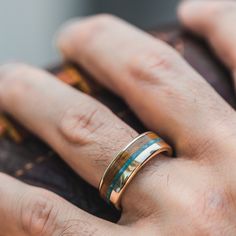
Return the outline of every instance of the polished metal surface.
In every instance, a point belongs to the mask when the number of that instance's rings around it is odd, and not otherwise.
[[[100,182],[99,189],[101,195],[108,203],[112,203],[117,209],[120,209],[120,203],[122,194],[130,182],[139,170],[150,160],[155,157],[164,152],[169,156],[173,155],[172,154],[172,148],[163,140],[153,132],[147,132],[142,134],[136,138],[131,142],[123,149],[118,154],[107,168]]]

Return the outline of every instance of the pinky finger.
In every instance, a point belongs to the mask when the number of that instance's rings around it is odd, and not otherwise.
[[[73,235],[87,236],[88,235],[103,235],[101,236],[111,235],[118,236],[122,231],[122,227],[91,215],[77,208],[63,199],[51,192],[22,183],[4,174],[0,174],[0,194],[1,198],[0,205],[0,220],[1,224],[0,229],[0,235],[9,236],[43,235],[44,236]]]

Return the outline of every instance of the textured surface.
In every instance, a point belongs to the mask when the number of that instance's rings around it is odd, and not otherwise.
[[[0,142],[0,170],[28,183],[46,188],[60,195],[81,208],[100,217],[115,221],[119,218],[119,213],[113,209],[100,199],[97,191],[86,183],[78,176],[49,148],[35,137],[20,128],[14,121],[13,125],[23,138],[19,140],[11,129],[8,130],[9,123],[4,125],[4,119],[1,124],[2,138]],[[206,47],[204,43],[183,32],[178,29],[170,29],[160,32],[151,32],[156,36],[168,42],[179,51],[196,70],[206,78],[209,82],[231,105],[235,107],[235,101],[229,73]],[[140,132],[144,131],[145,129],[133,114],[120,99],[115,96],[105,89],[95,83],[86,72],[79,68],[80,75],[77,75],[72,66],[72,69],[66,64],[50,70],[54,73],[58,75],[61,79],[70,84],[95,97],[109,107],[121,118]]]

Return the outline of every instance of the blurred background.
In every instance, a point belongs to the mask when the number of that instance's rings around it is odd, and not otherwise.
[[[146,29],[160,26],[161,25],[176,23],[176,7],[179,1],[177,0],[89,0],[13,0],[0,0],[0,64],[11,61],[23,61],[38,66],[47,66],[59,61],[59,55],[54,45],[53,40],[57,31],[63,23],[71,18],[84,16],[99,13],[111,13],[121,17],[141,28]]]

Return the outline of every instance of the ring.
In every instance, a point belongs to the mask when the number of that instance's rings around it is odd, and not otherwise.
[[[152,132],[145,132],[136,138],[126,146],[123,150],[118,153],[114,159],[107,168],[103,175],[99,185],[99,190],[101,197],[109,203],[114,205],[117,209],[121,209],[120,203],[122,194],[126,188],[129,183],[140,169],[149,161],[160,154],[165,153],[169,156],[171,156],[173,152],[171,147],[162,139],[156,134]]]

